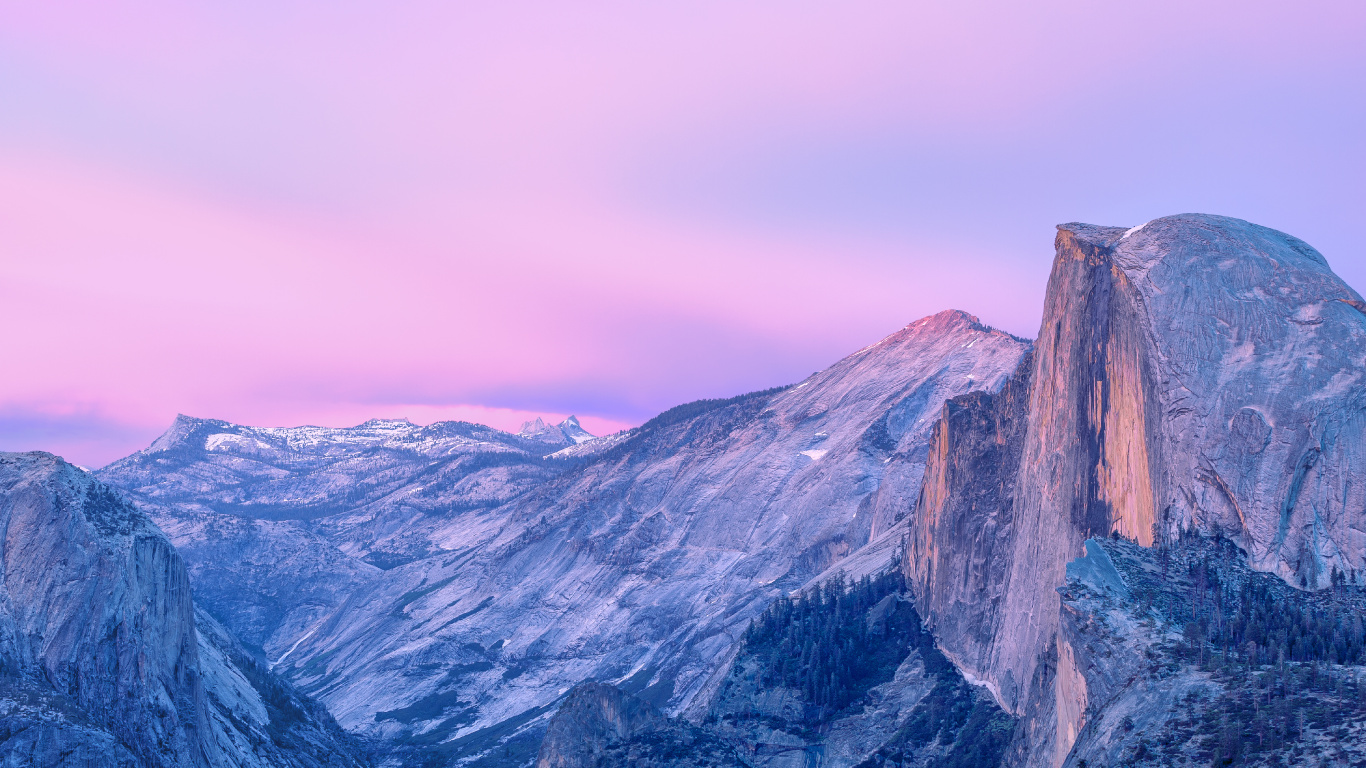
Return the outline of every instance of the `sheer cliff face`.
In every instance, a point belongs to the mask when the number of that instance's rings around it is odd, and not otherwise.
[[[454,737],[549,704],[578,681],[640,679],[653,700],[676,713],[703,699],[746,625],[775,595],[793,590],[871,542],[900,541],[923,471],[928,433],[946,399],[975,389],[999,390],[1030,345],[955,311],[926,318],[782,392],[739,399],[699,414],[650,426],[481,520],[457,519],[436,536],[451,552],[387,572],[309,636],[287,660],[295,680],[313,690],[347,726],[391,738],[443,723]],[[385,712],[430,710],[423,721],[403,722]],[[894,564],[897,546],[876,548],[883,558],[873,569]],[[453,701],[458,694],[460,706],[407,709],[423,702]]]
[[[1361,386],[1366,355],[1366,304],[1333,274],[1319,253],[1293,237],[1237,220],[1198,214],[1163,218],[1130,230],[1075,224],[1061,225],[1041,328],[1030,370],[1016,376],[1028,384],[1028,397],[962,398],[949,403],[936,439],[904,568],[940,642],[967,673],[990,685],[1003,705],[1017,713],[1055,707],[1059,754],[1065,754],[1088,702],[1084,679],[1075,674],[1075,650],[1056,643],[1066,562],[1080,556],[1085,538],[1115,533],[1146,546],[1185,527],[1223,533],[1245,549],[1253,566],[1310,589],[1329,584],[1334,568],[1351,579],[1365,577],[1366,493],[1360,470],[1366,465],[1366,390]],[[978,531],[996,530],[1000,540],[987,543]]]
[[[920,608],[938,636],[958,638],[959,642],[944,647],[947,655],[971,674],[982,674],[1003,606],[1013,554],[1014,511],[1012,502],[1026,429],[1033,353],[1025,356],[1014,374],[997,393],[978,391],[945,402],[931,436],[921,495],[909,528],[902,565],[908,583],[915,587]]]
[[[1278,574],[1297,587],[1327,587],[1333,570],[1365,577],[1366,529],[1366,387],[1366,304],[1333,273],[1320,253],[1296,238],[1238,220],[1205,216],[1180,216],[1143,225],[1113,246],[1113,260],[1137,290],[1145,357],[1151,372],[1149,446],[1152,492],[1161,528],[1168,533],[1183,525],[1222,532],[1237,541],[1256,568]]]
[[[328,715],[270,674],[209,617],[195,614],[187,572],[172,545],[146,516],[89,475],[50,454],[0,454],[0,765],[99,766],[138,768],[256,768],[325,764],[345,768],[361,765],[346,738]]]
[[[1014,520],[1013,538],[1000,587],[1004,593],[990,647],[976,656],[985,660],[980,675],[994,685],[1001,702],[1018,713],[1027,700],[1037,658],[1055,634],[1059,605],[1055,588],[1061,583],[1066,562],[1079,555],[1083,540],[1113,531],[1151,545],[1154,515],[1150,448],[1155,421],[1147,415],[1161,413],[1152,379],[1152,359],[1145,346],[1150,337],[1148,318],[1143,315],[1144,300],[1127,274],[1112,258],[1112,248],[1125,234],[1120,229],[1070,225],[1060,229],[1035,356],[1018,472],[1009,503]]]
[[[3,532],[3,599],[0,603],[0,661],[11,702],[35,701],[39,710],[72,708],[87,714],[76,722],[39,718],[27,729],[51,732],[47,738],[35,737],[30,757],[39,761],[59,758],[60,743],[91,744],[82,734],[106,734],[121,745],[110,759],[123,752],[130,764],[173,767],[210,765],[203,742],[208,723],[204,693],[197,676],[197,644],[188,578],[173,547],[149,521],[83,472],[47,454],[0,454],[0,528]],[[24,710],[16,704],[7,714],[14,717]]]

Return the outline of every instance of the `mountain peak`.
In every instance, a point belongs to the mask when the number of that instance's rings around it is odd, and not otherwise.
[[[187,438],[203,425],[212,425],[219,428],[230,428],[235,426],[223,421],[194,417],[178,413],[169,428],[140,453],[155,453],[172,449],[178,447],[186,442]]]
[[[524,422],[517,435],[524,437],[558,445],[580,444],[595,437],[581,426],[576,416],[571,415],[556,425],[547,424],[543,418],[538,417],[534,420]]]

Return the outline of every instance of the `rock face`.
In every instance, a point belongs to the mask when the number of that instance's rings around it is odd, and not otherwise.
[[[547,425],[541,417],[524,423],[518,433],[519,436],[544,442],[556,447],[568,447],[593,440],[594,436],[582,427],[577,418],[571,415],[558,425]]]
[[[987,684],[1005,708],[1020,715],[1054,708],[1055,764],[1069,752],[1089,695],[1075,674],[1075,651],[1057,640],[1061,607],[1057,590],[1086,538],[1114,533],[1148,547],[1190,528],[1228,536],[1247,552],[1252,566],[1311,589],[1328,585],[1335,572],[1354,582],[1366,575],[1366,484],[1366,390],[1360,386],[1366,354],[1366,303],[1331,272],[1322,256],[1294,237],[1234,219],[1182,214],[1129,229],[1063,224],[1034,358],[1001,396],[960,398],[946,406],[903,566],[944,651],[969,675]]]
[[[593,768],[603,747],[613,741],[626,740],[658,725],[662,719],[661,715],[646,703],[607,684],[590,682],[575,687],[550,723],[535,763],[536,768]]]
[[[1227,540],[1188,534],[1155,550],[1118,538],[1085,541],[1085,556],[1069,563],[1060,593],[1062,607],[1059,631],[1057,719],[1075,729],[1057,733],[1047,706],[1031,717],[1039,738],[1017,740],[1013,764],[1065,766],[1199,764],[1270,765],[1354,765],[1366,757],[1366,634],[1359,619],[1366,607],[1366,588],[1343,585],[1313,593],[1290,587],[1277,577],[1249,569],[1245,554]],[[1289,625],[1305,632],[1281,633]]]
[[[55,718],[49,726],[38,716],[28,753],[40,764],[55,764],[64,741],[77,739],[81,730],[101,732],[122,748],[113,751],[120,761],[147,766],[209,766],[215,760],[206,739],[210,729],[204,690],[197,673],[198,658],[189,580],[173,547],[146,518],[78,470],[47,454],[0,454],[0,527],[4,532],[3,569],[4,600],[0,612],[0,657],[6,681],[38,708],[55,712],[67,707],[85,715],[72,718],[72,727]]]
[[[978,324],[972,316],[949,311],[918,322],[790,388],[722,401],[695,403],[665,413],[608,450],[494,511],[477,526],[457,518],[433,537],[450,543],[451,552],[388,571],[301,643],[285,665],[293,679],[323,700],[345,726],[400,741],[414,733],[463,736],[550,704],[580,680],[641,681],[641,697],[672,713],[701,715],[747,623],[776,596],[799,588],[833,564],[874,543],[884,568],[894,564],[901,534],[924,467],[927,436],[944,400],[974,389],[999,390],[1029,348],[1029,343]],[[400,710],[425,716],[405,722],[386,714]]]
[[[206,641],[197,631],[188,575],[173,546],[142,512],[84,472],[46,453],[0,454],[0,529],[3,533],[3,599],[0,603],[0,762],[7,765],[167,767],[359,765],[346,739],[329,717],[240,653],[225,633]],[[298,749],[283,750],[277,744],[298,736]],[[263,703],[262,687],[270,692],[270,701]],[[287,705],[292,718],[279,717]]]

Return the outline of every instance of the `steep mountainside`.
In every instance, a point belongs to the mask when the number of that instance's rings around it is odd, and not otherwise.
[[[360,765],[354,750],[328,715],[241,652],[227,634],[199,635],[188,576],[176,551],[145,515],[85,473],[46,453],[0,454],[0,528],[3,532],[3,600],[0,604],[0,761],[7,765],[182,767]]]
[[[1366,578],[1366,495],[1362,471],[1366,437],[1366,390],[1361,387],[1366,350],[1366,304],[1331,272],[1321,254],[1293,237],[1231,218],[1182,214],[1128,230],[1071,224],[1060,227],[1041,329],[1033,358],[1000,397],[968,396],[946,405],[904,562],[904,569],[942,647],[968,674],[989,686],[1006,709],[1037,721],[1021,738],[1032,741],[1027,764],[1062,764],[1086,721],[1088,678],[1077,670],[1074,649],[1059,639],[1060,596],[1068,562],[1082,555],[1084,539],[1113,533],[1146,546],[1169,541],[1187,528],[1227,536],[1245,551],[1252,567],[1277,574],[1294,586],[1311,588]]]
[[[873,542],[886,568],[899,550],[882,542],[899,541],[923,471],[929,428],[945,399],[975,389],[998,390],[1030,344],[981,325],[964,313],[947,312],[922,320],[788,389],[680,407],[664,414],[564,473],[479,519],[453,518],[432,536],[448,552],[387,571],[354,596],[295,649],[280,668],[324,702],[346,727],[416,746],[445,742],[543,710],[583,679],[636,680],[645,699],[673,713],[704,706],[747,624],[776,596],[801,587],[828,567]]]
[[[1003,714],[987,693],[967,683],[938,650],[903,591],[900,574],[892,571],[851,583],[837,576],[790,598],[781,598],[746,630],[740,649],[700,724],[665,717],[628,692],[604,683],[584,683],[573,690],[551,720],[537,759],[537,768],[569,768],[622,765],[652,767],[746,766],[750,768],[987,768],[998,765],[1015,729],[1015,720]]]

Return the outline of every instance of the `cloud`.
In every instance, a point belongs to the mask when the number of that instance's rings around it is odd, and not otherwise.
[[[180,4],[146,0],[113,8],[81,3],[8,4],[0,43],[0,324],[0,409],[15,416],[13,445],[89,437],[89,457],[139,448],[179,412],[255,424],[344,423],[403,412],[568,415],[627,425],[677,403],[793,382],[923,315],[956,306],[1019,335],[1033,335],[1051,257],[1052,224],[1081,219],[1128,225],[1188,209],[1238,215],[1292,232],[1319,247],[1349,283],[1366,280],[1353,229],[1365,186],[1366,12],[1360,4],[851,3],[378,4]]]

